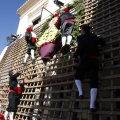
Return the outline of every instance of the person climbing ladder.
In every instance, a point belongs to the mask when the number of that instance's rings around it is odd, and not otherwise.
[[[98,76],[99,64],[98,60],[99,52],[98,45],[101,45],[103,47],[105,44],[105,40],[102,38],[100,38],[96,35],[90,32],[90,26],[86,24],[83,24],[81,27],[81,35],[78,36],[77,39],[78,44],[77,49],[73,55],[74,58],[76,58],[80,57],[80,60],[79,65],[74,76],[75,78],[75,83],[78,89],[79,95],[78,94],[77,98],[82,99],[84,96],[82,88],[82,80],[84,75],[88,70],[90,81],[90,109],[92,112],[96,111],[95,103],[97,95],[98,87]]]
[[[75,22],[75,18],[73,14],[69,12],[69,8],[67,6],[65,9],[64,7],[62,14],[60,15],[59,24],[57,27],[59,29],[61,27],[62,36],[61,34],[62,38],[62,46],[61,51],[63,55],[70,51],[70,45],[72,38],[72,34],[71,36],[74,26]]]
[[[17,77],[22,73],[17,72],[14,70],[10,70],[9,73],[9,87],[8,102],[8,106],[7,107],[4,115],[5,119],[6,120],[8,119],[8,116],[10,116],[10,120],[13,120],[14,119],[14,115],[17,110],[17,105],[19,104],[21,95],[22,93],[22,89],[24,89],[24,84],[22,83],[20,84],[17,79]]]
[[[32,22],[26,30],[25,35],[25,40],[27,43],[28,49],[26,55],[25,53],[25,57],[23,62],[24,66],[27,62],[28,57],[31,55],[33,63],[35,62],[35,55],[34,57],[36,47],[35,42],[36,44],[36,35],[33,31],[33,27],[32,29],[33,25]]]

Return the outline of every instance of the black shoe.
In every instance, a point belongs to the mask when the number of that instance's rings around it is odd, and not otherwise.
[[[96,112],[97,109],[95,108],[90,108],[91,113],[92,112]]]
[[[78,95],[76,99],[83,99],[84,97],[84,95],[80,95],[79,97]]]

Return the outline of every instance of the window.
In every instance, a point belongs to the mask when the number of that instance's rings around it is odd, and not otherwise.
[[[33,26],[34,26],[39,23],[40,19],[40,17],[38,18],[34,21],[33,22]]]

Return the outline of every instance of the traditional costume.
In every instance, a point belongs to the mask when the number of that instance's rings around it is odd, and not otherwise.
[[[14,114],[17,110],[17,106],[19,103],[22,92],[23,85],[20,85],[17,80],[17,77],[21,74],[19,73],[18,72],[13,75],[13,74],[10,73],[13,71],[10,71],[9,74],[10,77],[9,82],[9,89],[10,87],[9,91],[8,98],[9,103],[6,110],[4,115],[5,119],[6,120],[7,120],[9,114],[10,118],[10,120],[13,120],[14,116]]]
[[[58,24],[59,28],[61,25],[62,39],[62,47],[61,51],[63,54],[63,55],[70,51],[70,45],[72,38],[72,34],[71,36],[75,22],[75,19],[73,14],[69,12],[69,8],[67,6],[63,11],[63,12],[60,16],[59,26]]]
[[[36,44],[35,46],[36,40],[36,35],[33,31],[32,27],[31,26],[27,28],[25,34],[25,40],[27,43],[28,49],[26,55],[25,53],[25,57],[23,63],[24,64],[26,64],[28,58],[31,54],[32,61],[35,62],[35,57],[34,53],[35,55]]]

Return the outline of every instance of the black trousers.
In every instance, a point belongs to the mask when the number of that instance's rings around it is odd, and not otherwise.
[[[17,106],[19,103],[20,98],[18,94],[13,92],[9,92],[8,98],[9,102],[8,106],[6,110],[9,112],[16,112],[17,110]]]
[[[74,76],[76,80],[77,79],[78,79],[82,81],[83,78],[86,72],[88,72],[89,77],[90,81],[90,88],[98,88],[98,74],[99,66],[98,59],[93,59],[87,58],[89,59],[86,59],[80,62],[78,67]]]
[[[28,47],[27,54],[30,55],[31,55],[31,51],[32,49],[35,50],[36,48],[35,44],[31,42],[32,43],[27,43]]]

